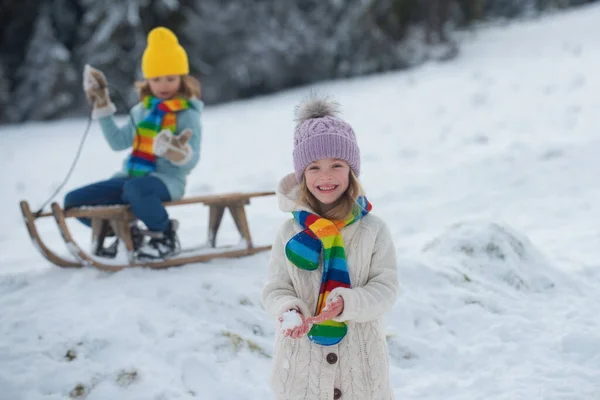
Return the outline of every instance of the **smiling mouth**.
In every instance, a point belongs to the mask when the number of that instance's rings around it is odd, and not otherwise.
[[[325,193],[334,191],[337,187],[337,185],[320,185],[316,187],[318,188],[317,189],[322,192],[326,192]]]

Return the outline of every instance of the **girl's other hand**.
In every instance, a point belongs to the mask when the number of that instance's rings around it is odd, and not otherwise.
[[[307,319],[310,324],[320,323],[332,319],[336,317],[342,313],[344,309],[344,301],[341,296],[337,296],[328,302],[319,315]]]

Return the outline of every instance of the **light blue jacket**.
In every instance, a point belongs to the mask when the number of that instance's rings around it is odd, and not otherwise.
[[[177,200],[183,197],[185,190],[187,176],[198,163],[200,156],[200,146],[202,129],[200,119],[200,115],[203,108],[203,102],[194,98],[190,100],[188,109],[177,112],[177,134],[189,127],[192,131],[192,136],[188,142],[193,152],[192,157],[189,162],[181,166],[175,165],[165,158],[157,156],[156,165],[156,171],[149,174],[160,179],[166,186],[171,196],[171,200]],[[130,117],[124,126],[118,127],[112,115],[99,118],[101,129],[110,147],[116,151],[124,150],[132,147],[136,130],[132,123]],[[150,111],[143,108],[143,104],[139,103],[131,109],[131,115],[136,125],[148,115]],[[128,155],[124,161],[122,170],[113,177],[122,177],[127,176],[127,167]]]

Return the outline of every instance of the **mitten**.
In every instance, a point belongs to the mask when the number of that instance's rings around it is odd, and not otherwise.
[[[116,108],[111,101],[107,85],[107,81],[104,75],[101,71],[86,64],[84,68],[83,79],[83,87],[88,101],[93,107],[93,116],[95,119],[100,117],[114,114],[116,112]]]
[[[154,138],[153,149],[154,154],[160,157],[164,157],[176,165],[184,165],[192,158],[192,148],[188,143],[192,135],[192,130],[188,128],[178,135],[174,135],[170,130],[164,129]]]

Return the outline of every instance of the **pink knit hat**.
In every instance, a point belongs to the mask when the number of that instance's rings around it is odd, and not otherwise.
[[[349,124],[339,118],[339,105],[325,98],[320,98],[313,95],[307,100],[296,108],[296,120],[298,124],[295,131],[293,157],[295,173],[297,179],[300,183],[305,169],[312,162],[326,158],[338,158],[346,161],[358,177],[360,173],[360,152],[353,129]]]

